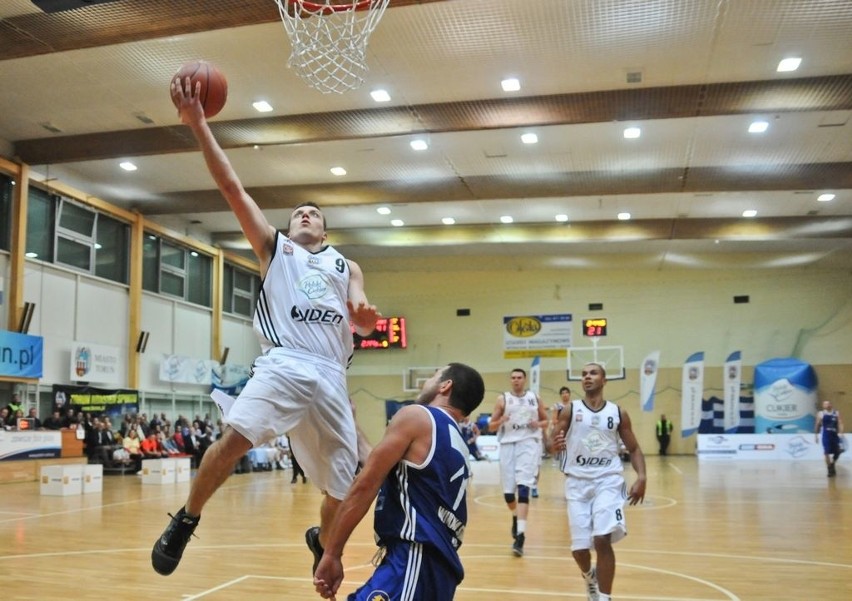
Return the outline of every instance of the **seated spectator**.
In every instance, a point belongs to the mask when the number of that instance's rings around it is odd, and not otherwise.
[[[62,428],[62,421],[61,412],[58,410],[54,410],[50,417],[46,418],[43,423],[43,427],[48,430],[58,430]]]
[[[28,418],[33,420],[33,429],[38,430],[43,429],[44,427],[41,421],[38,417],[37,410],[35,407],[31,407],[28,412]]]
[[[0,428],[5,430],[9,430],[13,427],[9,424],[10,418],[10,412],[8,407],[0,408]]]
[[[124,438],[122,443],[125,450],[128,452],[130,461],[134,462],[136,466],[136,471],[141,470],[142,453],[141,448],[141,442],[136,429],[132,427]]]
[[[200,463],[206,450],[210,445],[209,439],[199,433],[197,429],[190,426],[188,434],[184,435],[185,452],[193,457],[193,466],[197,467]]]
[[[72,407],[68,407],[62,421],[62,428],[76,429],[78,424],[78,420],[74,410]]]
[[[102,464],[108,466],[112,464],[114,441],[110,433],[106,432],[106,423],[95,417],[93,429],[88,432],[85,439],[86,451],[90,462]]]
[[[146,439],[143,440],[140,445],[140,449],[144,458],[159,458],[168,457],[168,452],[163,448],[158,439],[158,433],[151,431]]]

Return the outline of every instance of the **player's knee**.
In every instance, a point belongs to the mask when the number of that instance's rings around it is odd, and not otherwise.
[[[511,493],[504,493],[504,499],[506,503],[512,505],[515,501],[515,495]]]
[[[518,503],[524,503],[529,504],[530,489],[528,486],[522,485],[518,485]]]

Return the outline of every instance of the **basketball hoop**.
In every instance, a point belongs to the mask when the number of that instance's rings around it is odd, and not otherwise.
[[[363,82],[368,70],[366,63],[366,49],[369,38],[382,16],[390,0],[275,0],[292,47],[288,65],[310,86],[323,93],[342,93],[359,87]]]

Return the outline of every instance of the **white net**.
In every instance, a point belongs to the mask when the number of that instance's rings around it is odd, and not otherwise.
[[[275,0],[292,46],[291,54],[288,64],[308,85],[323,93],[342,93],[359,87],[363,82],[368,70],[366,63],[366,49],[369,37],[381,18],[390,0]]]

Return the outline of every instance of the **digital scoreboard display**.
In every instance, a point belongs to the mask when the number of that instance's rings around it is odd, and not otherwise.
[[[588,318],[583,320],[583,335],[589,337],[598,337],[607,335],[607,318]]]
[[[407,348],[407,339],[405,321],[405,317],[380,317],[377,322],[375,330],[369,336],[359,336],[353,329],[354,349],[372,349]]]

